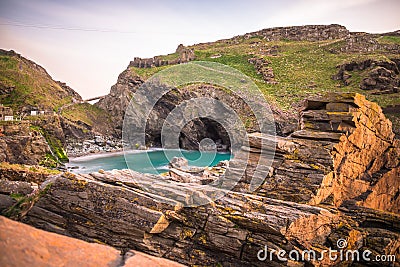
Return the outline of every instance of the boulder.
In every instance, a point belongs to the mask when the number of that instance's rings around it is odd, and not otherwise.
[[[0,256],[0,264],[3,266],[89,266],[123,266],[127,267],[152,266],[165,267],[170,266],[174,266],[178,267],[183,265],[164,259],[151,256],[137,251],[131,250],[121,255],[120,251],[100,243],[89,243],[76,239],[40,230],[24,224],[16,222],[0,216],[0,249],[2,252]]]

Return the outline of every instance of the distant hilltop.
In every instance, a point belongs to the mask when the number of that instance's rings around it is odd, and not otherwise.
[[[258,31],[237,36],[231,39],[243,38],[247,39],[254,37],[262,37],[268,41],[288,40],[293,41],[318,41],[338,39],[344,38],[350,36],[350,31],[345,27],[341,25],[335,24],[329,25],[312,25],[300,26],[278,27],[263,29]]]

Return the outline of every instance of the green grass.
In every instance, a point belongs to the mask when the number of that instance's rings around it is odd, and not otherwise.
[[[344,40],[331,40],[318,42],[296,41],[278,41],[268,42],[258,36],[249,39],[239,38],[239,42],[234,42],[223,40],[212,43],[207,43],[190,46],[195,51],[196,61],[210,61],[228,65],[240,71],[252,79],[262,92],[269,103],[282,110],[293,111],[293,105],[307,97],[328,92],[356,92],[366,95],[367,99],[376,102],[383,107],[400,104],[400,98],[391,94],[377,95],[372,95],[370,91],[360,89],[360,81],[367,76],[369,70],[363,71],[351,71],[350,85],[346,86],[341,82],[331,78],[338,73],[336,66],[349,62],[370,59],[382,61],[387,61],[391,58],[398,58],[400,55],[385,53],[379,50],[368,53],[332,53],[346,44]],[[269,62],[268,66],[272,67],[277,84],[269,84],[264,81],[261,75],[257,73],[253,64],[247,62],[250,57],[262,57]],[[147,79],[156,73],[170,66],[162,66],[145,69],[131,68],[132,73]],[[384,36],[376,39],[381,43],[400,44],[400,36]],[[278,55],[260,54],[260,49],[266,51],[273,47],[278,47]],[[216,59],[210,57],[217,54],[222,55]],[[394,116],[393,121],[399,122],[396,118],[400,116]]]
[[[169,67],[170,66],[161,66],[161,67],[143,68],[141,68],[131,67],[130,70],[133,75],[137,75],[146,80],[147,79],[154,75],[156,73],[160,71]]]
[[[379,38],[378,37],[378,41],[383,44],[396,44],[400,45],[400,36],[383,36]]]
[[[94,105],[87,103],[78,103],[80,104],[75,104],[63,109],[61,113],[64,119],[65,119],[76,128],[81,130],[83,133],[87,133],[89,131],[94,131],[99,133],[108,134],[112,134],[115,124],[111,117],[107,112],[100,108]]]
[[[80,121],[90,126],[92,126],[96,123],[99,118],[102,118],[108,122],[110,122],[110,119],[104,110],[94,105],[92,105],[88,103],[80,103],[71,106],[63,110],[61,114],[64,117],[71,121],[75,122],[79,122]]]
[[[228,65],[242,72],[251,78],[265,95],[266,99],[284,110],[290,110],[293,104],[308,96],[328,92],[356,92],[364,94],[371,100],[384,107],[390,104],[400,104],[400,98],[396,98],[390,95],[372,95],[367,91],[361,90],[359,86],[361,79],[367,74],[362,72],[352,72],[351,85],[345,86],[338,81],[330,78],[338,72],[336,66],[347,62],[364,60],[370,58],[378,60],[388,60],[388,57],[397,57],[397,55],[387,55],[376,52],[365,54],[332,53],[328,50],[343,46],[343,41],[301,42],[289,41],[280,41],[268,42],[258,37],[248,39],[243,39],[237,44],[228,44],[222,41],[214,43],[190,46],[194,49],[197,61],[210,61]],[[261,75],[256,72],[254,65],[248,62],[249,57],[256,56],[260,47],[266,50],[277,45],[279,50],[278,56],[260,55],[271,63],[277,84],[268,84],[263,81]],[[144,69],[132,68],[132,72],[146,79],[169,66]],[[380,42],[397,42],[400,37],[388,36],[380,37]],[[220,58],[210,58],[216,54],[221,54]],[[257,48],[251,45],[255,42],[259,42]]]
[[[176,53],[173,53],[166,55],[159,56],[159,59],[164,60],[172,61],[177,59],[179,58],[179,54],[175,52]]]
[[[39,132],[45,139],[54,155],[48,154],[46,156],[41,162],[41,164],[45,164],[44,166],[51,167],[57,167],[53,165],[59,162],[60,162],[64,163],[69,161],[69,160],[61,142],[61,141],[54,136],[47,132],[46,130],[39,126],[32,126],[34,125],[30,126],[31,130]],[[56,158],[53,157],[55,156]]]

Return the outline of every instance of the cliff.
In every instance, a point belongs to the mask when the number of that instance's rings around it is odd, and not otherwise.
[[[69,160],[64,149],[67,143],[89,139],[93,139],[97,135],[104,135],[111,138],[115,134],[112,125],[112,120],[107,112],[84,101],[81,96],[65,83],[53,80],[43,67],[13,51],[0,50],[0,103],[13,111],[14,121],[0,122],[0,160],[12,163],[31,164],[43,164],[49,167],[54,167],[60,163]]]
[[[248,167],[234,190],[227,192],[217,187],[210,192],[196,182],[196,177],[188,182],[177,182],[176,177],[147,175],[125,170],[76,175],[68,173],[52,176],[23,198],[23,188],[32,183],[28,177],[21,177],[19,182],[3,180],[1,192],[3,214],[42,229],[90,241],[99,240],[124,251],[134,249],[190,265],[263,266],[267,263],[257,260],[257,253],[267,245],[270,249],[301,252],[312,249],[318,252],[328,248],[339,249],[337,241],[342,238],[347,244],[347,249],[370,250],[373,256],[381,254],[394,254],[398,260],[400,231],[399,224],[399,141],[394,138],[390,121],[386,119],[380,107],[357,94],[336,94],[308,100],[303,107],[299,129],[287,137],[273,137],[254,133],[250,135],[250,147],[243,147],[243,152],[250,152]],[[262,185],[254,192],[248,191],[249,179],[260,156],[260,150],[269,150],[273,146],[277,147],[273,163],[264,177]],[[274,253],[270,266],[277,266],[299,264],[303,266],[335,266],[339,261],[323,261],[307,260],[300,262],[281,262]],[[226,172],[234,171],[242,159],[236,155]],[[348,261],[341,264],[367,265],[370,263]],[[399,262],[380,262],[384,266],[392,266]],[[203,201],[209,204],[199,206],[192,205]],[[221,194],[220,198],[212,200],[213,195]],[[15,199],[15,193],[19,193],[20,198]],[[260,167],[267,166],[261,161]]]
[[[2,136],[0,136],[0,162],[18,163],[22,163],[34,165],[37,165],[43,161],[51,152],[45,138],[39,133],[30,130],[28,122],[21,122],[17,123],[7,122],[0,126]]]
[[[341,25],[313,25],[271,28],[212,42],[197,44],[185,47],[180,46],[175,53],[144,59],[135,58],[120,75],[116,84],[112,87],[109,94],[97,105],[111,113],[116,120],[116,127],[120,135],[124,113],[132,95],[149,77],[173,64],[179,64],[188,61],[208,61],[220,63],[230,66],[242,72],[253,80],[263,93],[273,111],[279,136],[286,136],[295,130],[295,115],[299,110],[299,101],[307,97],[329,92],[362,92],[371,100],[379,104],[394,124],[393,130],[399,135],[399,114],[388,114],[385,107],[400,105],[399,88],[399,69],[398,65],[400,49],[399,37],[395,33],[375,34],[351,32]],[[169,95],[159,102],[155,108],[156,112],[162,117],[186,99],[187,89],[177,87],[173,96]],[[185,129],[183,134],[191,140],[183,140],[184,148],[197,149],[191,143],[197,143],[204,134],[195,135]],[[229,99],[226,104],[240,105],[240,101],[225,92],[224,99]],[[192,97],[203,96],[202,85],[191,89]],[[209,124],[197,121],[192,124],[197,133]],[[157,145],[158,133],[149,137],[148,145]],[[215,86],[206,85],[210,90],[218,92],[216,98],[222,95]],[[178,60],[180,54],[191,54],[186,60]],[[243,122],[252,114],[243,112]],[[152,132],[157,133],[158,129],[150,126]],[[251,132],[257,129],[247,128]]]
[[[114,126],[119,134],[121,136],[123,118],[125,113],[125,111],[130,102],[134,92],[137,90],[144,81],[140,77],[136,75],[132,74],[128,68],[119,75],[118,78],[117,83],[111,87],[110,94],[107,95],[97,103],[95,105],[109,112],[112,117],[114,121]]]

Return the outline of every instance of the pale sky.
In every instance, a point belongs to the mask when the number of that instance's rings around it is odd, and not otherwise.
[[[394,31],[400,29],[400,0],[327,0],[231,1],[206,0],[202,1],[168,1],[156,0],[136,1],[90,1],[74,0],[70,1],[52,0],[0,0],[0,48],[8,50],[12,49],[44,67],[54,79],[65,82],[85,98],[107,94],[119,75],[134,57],[150,57],[174,52],[178,44],[190,45],[201,42],[208,42],[271,27],[316,24],[342,24],[352,31],[362,31],[374,33]]]

